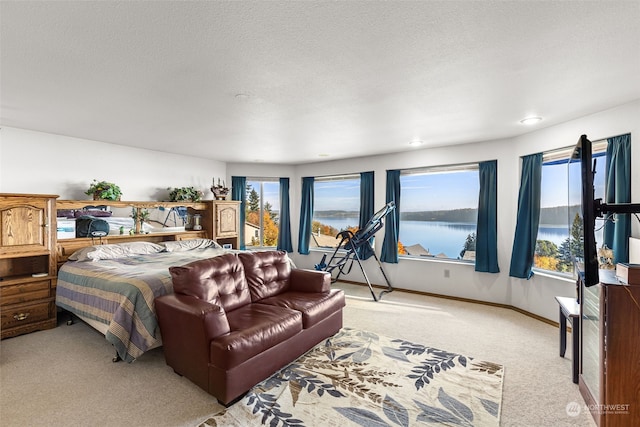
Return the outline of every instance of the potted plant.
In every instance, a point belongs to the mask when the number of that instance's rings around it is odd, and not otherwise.
[[[192,186],[190,187],[184,187],[171,189],[171,187],[167,188],[171,192],[169,193],[170,201],[174,202],[181,201],[187,201],[196,202],[201,201],[203,196],[203,192]]]
[[[105,181],[98,181],[94,179],[85,194],[92,195],[94,200],[103,200],[120,201],[122,194],[120,187],[116,184]]]

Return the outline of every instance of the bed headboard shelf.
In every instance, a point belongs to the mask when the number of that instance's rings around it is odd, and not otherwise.
[[[69,209],[81,209],[87,206],[106,205],[116,207],[129,207],[133,208],[146,209],[162,207],[166,208],[177,207],[187,207],[196,210],[204,211],[208,208],[208,204],[216,201],[187,202],[153,201],[120,201],[98,200],[57,200],[56,207],[58,210]]]
[[[231,244],[233,248],[239,248],[239,201],[221,200],[208,200],[197,202],[141,201],[56,200],[55,208],[58,212],[62,210],[82,210],[89,206],[107,206],[109,210],[127,209],[125,216],[129,216],[131,208],[139,213],[144,210],[148,210],[161,208],[168,212],[172,209],[185,208],[190,215],[201,215],[202,230],[177,230],[169,228],[166,232],[162,231],[145,234],[140,233],[140,224],[135,223],[135,234],[110,234],[101,238],[74,238],[57,240],[57,260],[58,266],[62,265],[72,253],[79,249],[98,244],[107,244],[138,241],[158,242],[176,240],[184,240],[198,238],[208,238],[216,240],[221,244]]]

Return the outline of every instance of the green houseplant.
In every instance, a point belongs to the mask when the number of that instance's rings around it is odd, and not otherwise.
[[[167,188],[170,190],[169,196],[171,201],[187,201],[196,202],[201,201],[203,196],[203,192],[192,186],[190,187],[184,187],[171,189],[171,187]]]
[[[118,185],[105,181],[98,181],[94,179],[85,194],[92,195],[94,200],[104,200],[119,201],[122,195],[122,191]]]

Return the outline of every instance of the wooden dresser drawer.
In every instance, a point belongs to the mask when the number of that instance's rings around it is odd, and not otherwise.
[[[51,312],[53,308],[53,302],[49,301],[45,301],[32,304],[24,304],[2,308],[1,321],[1,328],[3,332],[10,328],[48,320],[51,318]]]
[[[4,306],[38,300],[45,299],[50,296],[50,280],[44,280],[42,281],[32,282],[0,287],[0,305]]]

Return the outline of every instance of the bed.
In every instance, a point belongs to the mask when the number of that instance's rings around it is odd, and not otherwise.
[[[127,362],[132,362],[149,350],[162,344],[154,309],[154,298],[173,292],[168,267],[176,265],[182,265],[199,259],[215,257],[235,250],[223,249],[214,241],[206,239],[163,242],[159,244],[147,242],[134,242],[91,246],[77,251],[61,267],[58,273],[56,296],[56,305],[80,318],[105,335],[106,339],[113,345],[119,358]]]

